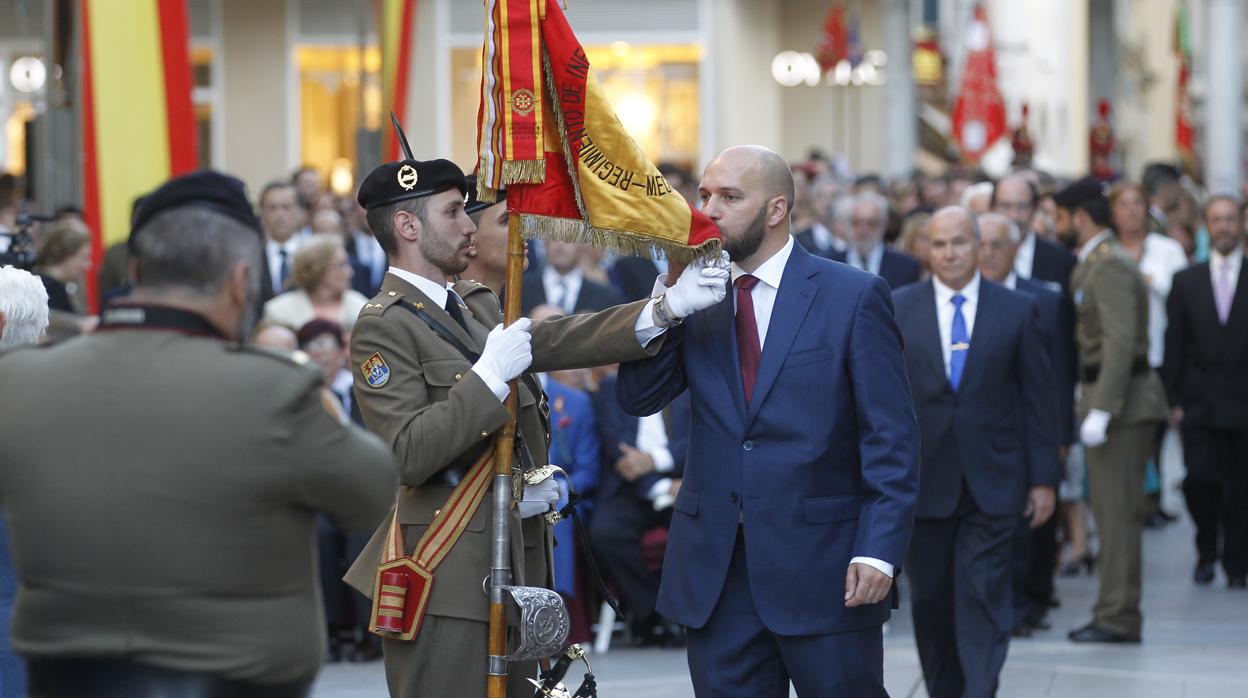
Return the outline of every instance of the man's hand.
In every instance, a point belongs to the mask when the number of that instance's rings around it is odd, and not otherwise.
[[[1184,410],[1181,406],[1177,406],[1172,409],[1170,417],[1170,425],[1174,428],[1178,429],[1184,420],[1185,416]]]
[[[848,568],[846,580],[845,607],[850,608],[878,603],[884,599],[891,588],[893,580],[883,572],[869,565],[861,563],[851,563]]]
[[[702,260],[697,260],[688,266],[681,272],[674,285],[667,289],[664,295],[666,308],[675,319],[682,319],[697,311],[713,306],[723,300],[727,293],[730,271],[719,264],[709,264]]]
[[[1024,512],[1024,517],[1030,517],[1029,527],[1034,529],[1044,524],[1054,514],[1056,503],[1056,495],[1053,488],[1045,486],[1034,486],[1029,489],[1026,508]]]
[[[525,485],[522,499],[517,505],[521,518],[528,518],[542,514],[552,510],[557,504],[560,494],[558,483],[554,477],[550,477],[534,485]]]
[[[641,451],[621,441],[618,446],[622,454],[615,464],[615,469],[626,481],[631,482],[644,475],[654,471],[655,465],[653,458]]]
[[[1103,445],[1107,439],[1107,430],[1110,419],[1109,413],[1096,409],[1092,409],[1082,422],[1080,429],[1080,439],[1087,448],[1094,448]]]

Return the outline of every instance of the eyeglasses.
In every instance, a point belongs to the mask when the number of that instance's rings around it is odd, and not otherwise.
[[[1032,203],[1024,202],[999,201],[995,204],[997,209],[1006,211],[1027,212],[1033,210],[1034,206]]]
[[[853,218],[851,221],[852,225],[856,227],[876,227],[882,224],[879,219],[867,219]]]

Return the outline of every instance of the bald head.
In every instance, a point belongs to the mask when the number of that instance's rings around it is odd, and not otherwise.
[[[783,196],[788,205],[792,209],[796,194],[795,182],[791,168],[779,154],[765,147],[756,145],[743,145],[729,148],[721,153],[708,165],[708,169],[718,161],[739,172],[767,199]]]
[[[724,240],[724,247],[733,261],[749,272],[778,252],[790,239],[790,219],[795,196],[795,185],[792,172],[785,160],[772,150],[759,146],[738,146],[723,151],[707,165],[699,186],[701,209],[719,228]]]
[[[928,224],[929,248],[929,265],[935,277],[943,284],[955,290],[963,288],[973,277],[977,269],[977,243],[978,233],[972,215],[965,209],[959,206],[949,206],[941,209],[934,214]]]

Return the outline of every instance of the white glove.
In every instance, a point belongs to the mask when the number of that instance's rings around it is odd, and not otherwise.
[[[534,485],[525,485],[523,493],[523,497],[517,506],[521,517],[528,518],[546,513],[558,502],[560,494],[558,483],[554,477],[550,477]]]
[[[531,319],[522,318],[505,328],[500,324],[490,331],[480,358],[473,367],[474,371],[482,374],[483,380],[488,375],[496,378],[504,383],[517,378],[532,364],[531,337],[530,333]]]
[[[1092,409],[1082,422],[1080,429],[1080,439],[1086,447],[1093,448],[1103,445],[1107,439],[1107,429],[1111,417],[1109,413],[1102,410]]]
[[[673,286],[665,291],[665,303],[667,311],[675,318],[682,319],[699,310],[711,307],[724,299],[730,274],[729,270],[714,262],[710,264],[700,258],[685,268]]]

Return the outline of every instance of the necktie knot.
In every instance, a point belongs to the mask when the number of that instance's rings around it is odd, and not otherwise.
[[[967,298],[960,294],[955,294],[951,299],[951,301],[954,305],[956,310],[960,311]]]
[[[746,274],[739,277],[734,281],[734,285],[740,290],[748,292],[752,290],[760,280],[756,277],[748,274]]]

